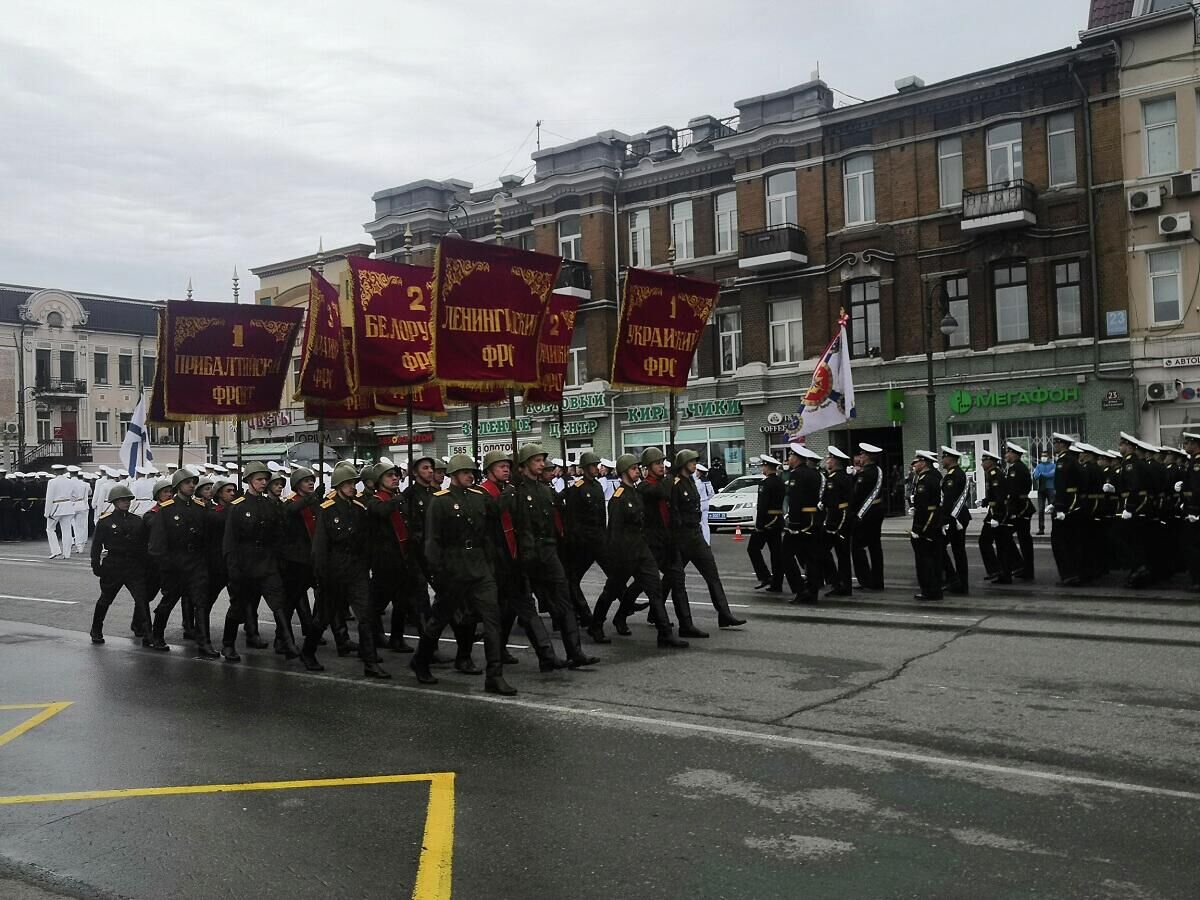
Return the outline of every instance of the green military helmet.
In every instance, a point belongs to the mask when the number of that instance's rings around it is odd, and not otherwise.
[[[696,451],[689,449],[681,449],[676,455],[674,465],[675,472],[678,473],[691,461],[699,459],[699,455]]]
[[[134,500],[134,494],[128,487],[123,484],[118,484],[110,489],[107,500],[113,502],[123,499]]]
[[[368,469],[365,477],[372,482],[378,484],[383,475],[390,471],[398,471],[398,466],[390,462],[385,462],[381,461]]]
[[[665,460],[665,454],[659,448],[653,447],[649,447],[644,450],[641,456],[641,465],[648,466],[654,463]]]
[[[517,464],[523,466],[538,456],[548,456],[548,452],[537,443],[524,445],[520,448],[517,455]]]
[[[500,462],[512,462],[512,455],[504,450],[497,449],[490,451],[484,456],[483,463],[483,470],[486,471],[493,465]]]
[[[473,460],[469,455],[463,454],[457,454],[452,456],[446,466],[446,475],[451,476],[461,471],[475,471],[475,464]]]
[[[215,487],[216,479],[213,475],[205,475],[199,478],[197,485],[197,490],[207,487]]]
[[[358,470],[353,463],[345,462],[339,462],[334,468],[330,481],[331,487],[335,489],[348,481],[358,481],[360,476]]]
[[[244,483],[248,481],[254,476],[260,474],[267,475],[268,479],[272,478],[273,473],[264,463],[255,461],[247,463],[243,468],[241,475],[241,479]]]
[[[595,465],[599,465],[601,461],[599,455],[593,452],[585,452],[580,457],[578,463],[580,466]]]
[[[619,476],[623,476],[628,470],[638,465],[638,458],[632,454],[622,454],[616,461],[616,469]]]
[[[309,468],[299,467],[292,472],[290,479],[290,485],[293,491],[298,490],[300,483],[307,478],[316,478],[315,473]]]
[[[191,480],[198,480],[198,476],[188,467],[184,466],[173,473],[170,482],[170,486],[173,490],[177,489],[184,481]]]
[[[159,494],[165,490],[172,490],[172,484],[170,479],[162,478],[155,482],[152,489],[152,498],[157,502]]]

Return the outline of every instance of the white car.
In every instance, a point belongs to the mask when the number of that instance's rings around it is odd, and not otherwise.
[[[737,477],[715,494],[709,504],[708,521],[711,530],[716,531],[721,528],[752,527],[754,523],[757,503],[758,484],[765,477],[757,473]]]

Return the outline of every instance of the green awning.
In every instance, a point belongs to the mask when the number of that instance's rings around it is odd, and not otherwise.
[[[251,459],[256,460],[272,460],[281,461],[285,459],[289,449],[294,446],[294,442],[287,443],[259,444],[249,444],[243,445],[241,456],[243,460]],[[227,448],[222,451],[222,459],[226,462],[236,462],[238,457],[236,447],[232,448]]]

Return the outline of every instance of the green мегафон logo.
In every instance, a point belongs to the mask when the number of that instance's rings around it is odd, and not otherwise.
[[[968,391],[959,389],[952,394],[949,400],[950,407],[953,412],[960,414],[970,411],[973,405],[973,395]]]
[[[965,414],[975,408],[985,409],[995,407],[1038,405],[1049,403],[1078,402],[1080,398],[1080,389],[1076,386],[1048,388],[1039,387],[1025,390],[995,391],[995,390],[973,393],[965,389],[959,389],[950,394],[949,405],[952,411],[957,414]]]

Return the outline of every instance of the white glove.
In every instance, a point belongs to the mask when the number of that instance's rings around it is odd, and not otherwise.
[[[985,519],[982,524],[983,528],[991,527],[993,523],[990,519]]]
[[[949,523],[942,525],[942,533],[947,536],[950,528]]]
[[[910,538],[915,540],[919,538],[918,534],[914,531],[910,531]]]
[[[1106,482],[1102,487],[1102,490],[1104,493],[1111,494],[1116,492],[1116,487],[1111,483]]]
[[[1187,515],[1186,520],[1190,523],[1194,524],[1200,521],[1200,516],[1196,515]]]
[[[1055,514],[1055,520],[1062,521],[1066,519],[1066,513],[1060,512]]]
[[[1183,481],[1177,481],[1174,485],[1174,491],[1177,493],[1181,493],[1183,488]]]
[[[822,511],[824,510],[824,506],[823,502],[818,502],[817,507],[818,511]]]
[[[1055,509],[1054,504],[1047,504],[1044,511],[1048,514],[1053,514]]]
[[[1120,517],[1123,520],[1128,520],[1133,518],[1133,514],[1127,510],[1123,510]]]

